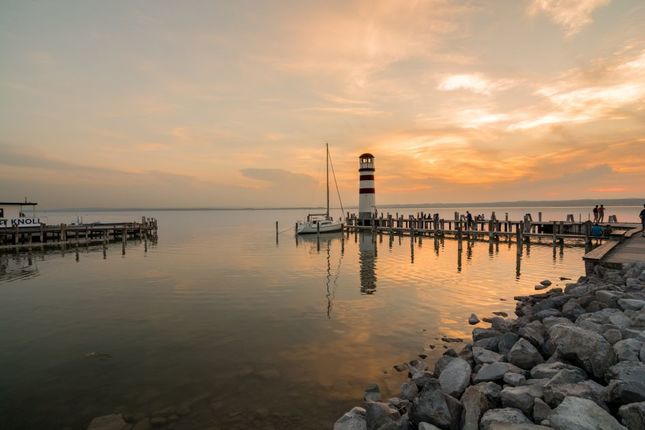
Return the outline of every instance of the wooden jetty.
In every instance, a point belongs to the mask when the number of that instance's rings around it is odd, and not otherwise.
[[[42,224],[35,226],[26,226],[7,228],[0,228],[0,250],[26,248],[38,246],[85,245],[118,241],[125,242],[130,239],[157,238],[157,220],[153,218],[142,217],[141,222],[98,223],[84,224],[64,224],[52,225]]]
[[[642,227],[638,226],[626,231],[621,240],[613,241],[608,241],[584,255],[583,258],[585,262],[585,270],[587,275],[594,273],[595,267],[599,265],[612,268],[620,268],[625,264],[637,262],[641,262],[645,263],[645,237],[642,236]]]
[[[469,222],[456,211],[454,219],[441,219],[437,217],[422,213],[404,216],[399,214],[382,214],[378,217],[372,216],[370,220],[362,225],[356,214],[347,213],[344,230],[349,232],[366,231],[371,231],[375,233],[408,236],[452,236],[459,240],[465,237],[472,238],[503,239],[521,244],[532,239],[545,239],[557,243],[562,243],[566,240],[582,241],[586,245],[590,245],[596,238],[591,235],[592,221],[575,221],[573,215],[568,215],[566,221],[542,221],[540,212],[537,221],[532,220],[527,214],[522,221],[509,220],[507,214],[503,220],[493,218],[486,220],[479,219]],[[638,224],[613,222],[602,224],[611,226],[611,233],[602,239],[614,239],[619,240],[628,232],[634,229]]]

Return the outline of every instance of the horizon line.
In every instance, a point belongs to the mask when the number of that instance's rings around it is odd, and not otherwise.
[[[460,202],[450,203],[446,202],[385,204],[376,206],[378,208],[419,208],[482,207],[532,207],[536,204],[541,204],[547,207],[569,207],[576,204],[587,206],[596,204],[623,203],[613,206],[638,206],[645,201],[645,198],[616,198],[618,199],[580,199],[558,200],[526,200],[504,201],[474,202]],[[288,206],[266,207],[201,207],[197,206],[191,207],[88,207],[42,208],[41,211],[139,211],[147,210],[156,211],[195,211],[199,210],[206,211],[239,211],[262,210],[288,210],[323,209],[323,206]],[[347,209],[357,209],[357,204],[345,207]],[[341,209],[339,206],[332,209]]]

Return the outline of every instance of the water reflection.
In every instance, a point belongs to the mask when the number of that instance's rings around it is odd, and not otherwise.
[[[376,280],[377,282],[376,271],[377,247],[375,239],[377,239],[372,234],[366,233],[360,233],[359,250],[360,280],[360,291],[364,294],[373,294],[376,290]]]

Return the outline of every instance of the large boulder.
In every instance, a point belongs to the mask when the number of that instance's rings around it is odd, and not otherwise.
[[[454,397],[460,397],[463,392],[470,383],[471,373],[471,368],[467,361],[460,358],[455,358],[444,368],[439,377],[439,381],[443,392]]]
[[[569,369],[566,368],[559,371],[549,380],[548,384],[560,384],[575,383],[584,381],[588,379],[588,377],[585,371],[579,368]]]
[[[530,342],[523,338],[520,338],[515,344],[508,353],[507,357],[509,362],[521,368],[529,370],[538,364],[545,362],[542,356],[539,352]]]
[[[619,409],[618,414],[621,418],[623,424],[630,430],[640,430],[645,429],[645,402],[639,402],[637,403],[633,403],[621,406]]]
[[[463,411],[461,419],[461,428],[464,430],[478,430],[481,416],[489,409],[496,408],[499,404],[499,399],[501,387],[493,382],[485,382],[476,385],[470,386],[466,389],[460,400],[463,406]]]
[[[358,407],[354,407],[353,409],[347,412],[340,418],[334,423],[333,430],[367,430],[367,426],[365,418],[366,411],[362,408]]]
[[[480,430],[493,430],[499,427],[499,425],[512,424],[533,424],[519,409],[511,408],[505,408],[501,409],[491,409],[485,412],[480,421]]]
[[[525,385],[513,387],[505,387],[501,392],[501,399],[503,407],[520,409],[526,416],[531,416],[534,404],[534,399],[537,397],[542,397],[543,393],[543,388],[539,385],[536,384],[532,385]]]
[[[400,398],[406,400],[413,400],[417,395],[419,391],[416,383],[410,380],[405,382],[401,385]]]
[[[556,347],[559,356],[578,364],[597,378],[603,378],[608,369],[615,363],[616,359],[612,346],[600,335],[591,331],[574,326],[557,324],[549,330],[549,335],[551,340]]]
[[[640,362],[626,361],[622,361],[609,369],[607,373],[607,378],[610,382],[607,388],[609,401],[613,403],[623,404],[637,402],[645,401],[645,364]]]
[[[618,421],[607,412],[591,400],[575,397],[566,397],[552,413],[549,417],[550,425],[557,430],[627,430]]]
[[[504,374],[508,372],[524,374],[524,371],[520,368],[510,363],[502,362],[495,362],[497,363],[484,364],[479,370],[473,378],[473,382],[477,383],[482,382],[503,380]]]
[[[414,426],[422,422],[426,422],[437,426],[444,429],[449,428],[453,418],[446,400],[446,395],[442,392],[440,382],[435,379],[426,383],[420,393],[413,401],[410,408],[409,413],[410,420]]]

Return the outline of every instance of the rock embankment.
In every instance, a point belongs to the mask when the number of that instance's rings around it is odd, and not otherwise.
[[[422,359],[408,362],[409,378],[402,386],[400,395],[381,403],[377,386],[371,385],[363,407],[354,407],[334,424],[334,430],[423,430],[445,429],[484,430],[506,429],[527,430],[531,429],[582,430],[645,429],[645,262],[625,266],[622,270],[610,270],[599,267],[594,276],[580,278],[577,282],[539,294],[516,297],[516,319],[506,319],[499,316],[483,319],[492,325],[488,329],[473,329],[473,342],[467,344],[458,354],[450,348],[437,362],[431,371]]]

